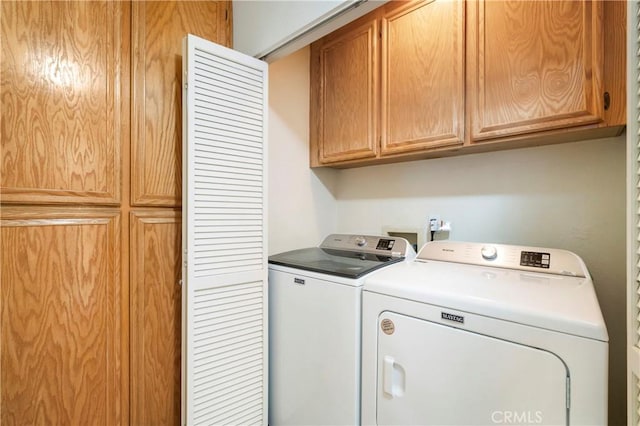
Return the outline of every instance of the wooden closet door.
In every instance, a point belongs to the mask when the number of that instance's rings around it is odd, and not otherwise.
[[[0,63],[1,148],[0,183],[3,203],[77,203],[116,204],[120,202],[121,172],[121,113],[121,92],[123,61],[122,55],[129,51],[122,46],[130,41],[122,37],[128,35],[128,15],[123,13],[124,5],[119,2],[2,1],[0,7],[2,35]]]
[[[475,141],[601,122],[604,116],[602,80],[603,76],[603,6],[601,1],[487,1],[467,2],[468,14],[468,70],[469,80],[468,93],[471,122],[471,140]]]
[[[123,369],[126,321],[120,277],[120,213],[116,210],[92,210],[10,207],[2,207],[0,249],[1,262],[0,281],[0,424],[98,425],[110,426],[128,422],[123,409]]]
[[[133,59],[132,63],[133,85],[131,187],[131,204],[138,206],[181,206],[181,170],[182,130],[181,125],[182,39],[188,32],[227,46],[231,44],[230,1],[174,1],[142,2],[134,1],[132,8],[132,23]]]

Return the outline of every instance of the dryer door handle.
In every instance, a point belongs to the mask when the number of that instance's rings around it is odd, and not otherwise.
[[[395,360],[392,356],[385,355],[383,359],[383,389],[384,393],[392,397],[404,396],[405,380],[405,371]]]

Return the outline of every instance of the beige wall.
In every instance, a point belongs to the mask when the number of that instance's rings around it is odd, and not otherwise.
[[[268,180],[269,200],[268,207],[269,255],[302,247],[316,246],[328,234],[334,232],[337,225],[336,206],[333,194],[336,174],[334,170],[323,170],[313,173],[309,168],[309,49],[306,48],[269,65],[269,152],[268,163],[269,173]]]
[[[584,259],[591,272],[610,336],[610,389],[609,408],[611,425],[625,424],[625,358],[625,137],[621,137],[549,146],[343,170],[308,170],[308,48],[271,65],[270,170],[270,253],[317,244],[324,234],[331,232],[381,233],[384,226],[422,228],[429,214],[436,214],[452,222],[453,229],[449,236],[452,240],[507,243],[562,248],[574,251]]]

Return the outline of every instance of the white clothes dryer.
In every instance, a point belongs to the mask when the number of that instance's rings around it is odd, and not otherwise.
[[[366,425],[607,425],[608,336],[590,275],[583,261],[575,254],[562,250],[516,246],[438,241],[426,244],[413,262],[391,266],[365,280],[363,293],[362,423]]]
[[[305,248],[269,256],[269,422],[270,426],[293,425],[360,425],[361,342],[362,286],[366,277],[393,264],[415,258],[415,251],[405,239],[392,237],[333,234],[325,238],[319,247]]]

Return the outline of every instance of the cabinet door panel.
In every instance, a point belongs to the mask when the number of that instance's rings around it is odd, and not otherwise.
[[[132,184],[131,205],[179,206],[181,202],[181,168],[182,136],[181,121],[182,107],[181,103],[182,83],[182,39],[188,33],[228,46],[232,43],[228,12],[230,2],[194,1],[160,1],[156,2],[133,2],[132,13],[133,67],[133,104],[132,119],[133,141],[131,173]]]
[[[480,140],[600,122],[603,116],[602,72],[603,68],[602,3],[597,1],[480,1],[469,3],[469,62],[472,140]]]
[[[38,203],[57,203],[70,202],[114,204],[120,201],[120,178],[121,112],[120,92],[122,65],[123,43],[129,43],[124,26],[130,24],[120,2],[59,2],[3,1],[0,6],[2,37],[0,62],[1,146],[0,182],[3,202]]]
[[[118,210],[93,211],[45,210],[3,207],[0,238],[2,263],[0,286],[1,317],[0,338],[0,423],[5,424],[70,424],[114,425],[123,423],[122,393],[122,353],[125,345],[122,332],[123,317],[120,272],[120,218]]]
[[[172,211],[155,211],[131,212],[131,304],[132,308],[131,317],[132,354],[131,363],[131,424],[174,425],[180,423],[181,395],[181,289],[179,282],[181,271],[181,228],[180,213]]]
[[[464,10],[462,1],[431,1],[414,2],[399,8],[395,5],[382,16],[381,77],[382,94],[381,109],[381,128],[382,154],[401,152],[432,147],[463,144],[464,113]]]
[[[312,46],[312,60],[316,60],[316,65],[312,67],[312,88],[315,92],[314,98],[318,105],[312,106],[317,124],[319,158],[321,163],[328,163],[360,158],[374,157],[378,150],[377,124],[378,84],[378,65],[377,54],[378,22],[374,20]]]

